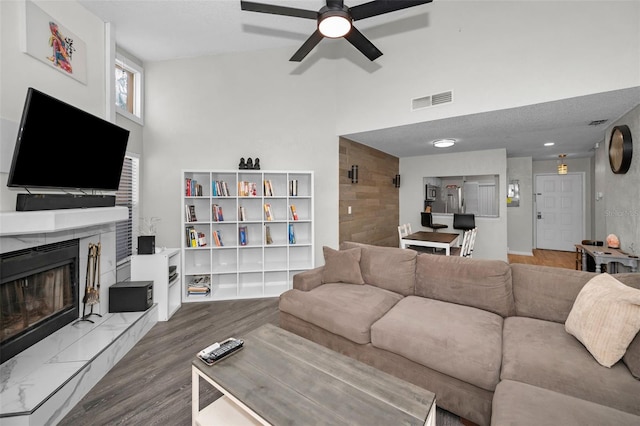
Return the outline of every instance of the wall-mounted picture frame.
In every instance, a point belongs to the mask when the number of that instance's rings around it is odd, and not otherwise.
[[[23,27],[21,41],[22,51],[62,73],[77,80],[83,84],[87,84],[87,50],[85,42],[61,24],[57,19],[53,18],[31,1],[25,1],[22,21]]]

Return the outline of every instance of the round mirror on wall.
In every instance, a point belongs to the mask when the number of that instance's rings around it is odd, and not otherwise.
[[[624,174],[629,170],[632,157],[632,141],[631,132],[628,126],[624,125],[613,127],[609,145],[609,160],[612,172],[616,174]]]

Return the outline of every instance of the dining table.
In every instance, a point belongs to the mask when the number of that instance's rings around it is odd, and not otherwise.
[[[449,256],[451,252],[451,248],[457,246],[458,240],[460,234],[455,233],[435,232],[417,231],[401,238],[400,243],[402,248],[406,248],[409,246],[418,246],[444,249],[447,256]]]

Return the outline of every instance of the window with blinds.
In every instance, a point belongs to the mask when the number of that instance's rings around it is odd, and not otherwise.
[[[128,220],[116,223],[116,261],[119,263],[129,259],[132,254],[134,237],[136,237],[137,231],[134,225],[134,218],[138,218],[138,195],[139,159],[135,157],[127,155],[124,161],[119,187],[116,193],[116,205],[127,207],[129,211]]]

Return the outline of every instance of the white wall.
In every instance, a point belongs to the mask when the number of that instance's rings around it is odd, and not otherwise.
[[[346,134],[474,113],[497,110],[631,87],[640,85],[640,2],[519,1],[435,1],[421,8],[425,13],[403,20],[410,11],[394,13],[397,25],[374,26],[365,32],[384,54],[372,64],[360,59],[340,61],[339,78],[334,79],[342,98],[338,104],[337,133]],[[453,89],[453,103],[411,112],[411,99],[441,92]],[[357,22],[360,29],[375,24],[373,20]],[[354,49],[345,43],[345,52]]]
[[[423,178],[432,176],[499,175],[499,200],[503,200],[499,205],[499,218],[476,217],[476,225],[478,229],[474,250],[474,257],[507,260],[507,226],[506,185],[507,165],[506,150],[498,149],[455,154],[446,154],[401,158],[399,167],[402,178],[402,184],[400,188],[400,223],[410,223],[414,231],[422,229],[420,222],[420,213],[423,209]],[[454,232],[452,225],[452,215],[437,215],[437,223],[444,223],[449,225],[447,231]]]
[[[0,179],[0,211],[15,211],[16,193],[25,191],[21,189],[10,189],[6,187],[11,157],[28,87],[33,87],[100,117],[106,117],[106,56],[104,23],[75,1],[35,1],[34,3],[85,42],[87,50],[87,84],[82,83],[56,70],[21,51],[20,42],[23,26],[21,18],[21,9],[25,7],[23,1],[0,1],[0,53],[2,57],[0,61],[0,114],[3,129],[0,135],[1,158]],[[128,120],[120,117],[116,123],[132,131],[127,149],[140,154],[141,142],[141,129]]]
[[[335,70],[330,63],[318,62],[301,75],[291,74],[292,65],[287,61],[288,49],[204,57],[146,64],[146,108],[144,134],[144,166],[142,192],[142,215],[160,217],[156,245],[179,247],[182,239],[180,198],[183,188],[181,169],[211,169],[236,170],[241,157],[260,158],[261,170],[311,170],[315,172],[315,213],[316,247],[328,246],[337,247],[338,239],[338,138],[335,132],[335,93],[333,89]],[[322,250],[316,250],[316,264],[322,264]]]
[[[452,1],[431,3],[416,17],[407,18],[408,10],[394,14],[396,25],[378,26],[373,18],[358,25],[385,54],[373,63],[353,51],[349,43],[335,42],[343,50],[298,64],[288,62],[292,49],[287,49],[145,64],[147,83],[146,114],[142,166],[142,216],[160,216],[158,245],[179,246],[181,237],[179,216],[180,170],[190,167],[236,169],[239,157],[261,157],[263,169],[307,169],[316,171],[316,247],[338,244],[338,135],[524,105],[640,85],[640,2],[614,2]],[[39,6],[84,40],[89,50],[88,82],[85,86],[19,51],[18,9],[22,2],[0,1],[0,75],[0,118],[19,121],[27,86],[34,86],[102,117],[105,111],[105,50],[103,23],[74,1],[36,2]],[[502,205],[495,232],[479,236],[476,253],[485,257],[506,258],[506,206]],[[454,101],[447,105],[410,112],[410,99],[453,89]],[[501,200],[506,194],[506,159],[504,155],[486,171],[458,168],[425,175],[500,173]],[[416,193],[408,193],[404,174],[400,198],[402,215],[413,215],[423,208],[410,205]],[[0,209],[14,209],[15,195],[6,188],[6,173],[0,173]],[[421,161],[438,168],[437,159],[401,159],[409,171]],[[489,234],[502,248],[494,252],[483,247]],[[478,166],[462,157],[450,158],[447,164]],[[319,52],[328,52],[326,42]],[[416,173],[419,182],[425,174]]]

